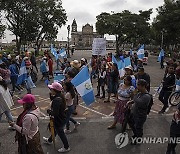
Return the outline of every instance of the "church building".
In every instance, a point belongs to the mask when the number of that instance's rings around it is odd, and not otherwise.
[[[93,26],[91,26],[91,25],[87,23],[86,25],[82,27],[82,31],[77,31],[77,24],[75,19],[74,19],[72,24],[71,27],[72,31],[71,29],[71,45],[74,46],[76,47],[74,48],[92,48],[93,39],[99,37],[101,36],[98,33],[94,32],[93,31]]]

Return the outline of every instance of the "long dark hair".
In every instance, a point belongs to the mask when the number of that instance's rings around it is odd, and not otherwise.
[[[129,86],[132,86],[132,77],[129,75],[128,75],[125,77],[129,83]]]
[[[75,92],[73,86],[71,82],[65,82],[66,90],[66,91],[70,93],[72,98],[76,97],[75,96]]]
[[[0,85],[4,87],[5,90],[7,90],[7,85],[5,81],[6,80],[2,80],[1,82],[0,80]]]
[[[63,93],[60,91],[53,89],[56,93],[56,95],[59,95],[62,99],[65,104],[66,102],[65,97]]]

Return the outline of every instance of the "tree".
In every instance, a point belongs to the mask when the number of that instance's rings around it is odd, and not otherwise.
[[[57,38],[58,28],[61,27],[66,24],[67,18],[66,13],[62,6],[62,2],[57,0],[39,0],[39,5],[38,3],[39,9],[37,12],[38,16],[38,27],[39,25],[38,33],[36,39],[37,55],[38,54],[40,47],[44,39],[52,41],[51,40]]]
[[[36,19],[37,17],[35,16],[34,11],[37,7],[36,2],[36,0],[27,0],[29,1],[23,0],[12,0],[14,1],[8,0],[1,0],[1,9],[5,15],[6,20],[7,18],[8,24],[8,28],[16,37],[16,43],[17,51],[20,52],[20,50],[22,43],[25,44],[26,44],[27,41],[33,41],[35,38],[37,34],[38,24],[37,26]]]
[[[164,0],[164,4],[158,8],[157,7],[158,14],[154,20],[153,23],[153,27],[156,32],[155,39],[158,44],[160,44],[162,40],[165,47],[166,46],[168,49],[170,45],[174,45],[176,46],[179,44],[180,40],[180,1],[178,0]],[[163,36],[163,41],[162,38],[162,34]]]
[[[12,0],[14,1],[8,0],[0,0],[1,8],[4,11],[6,19],[8,20],[8,28],[16,37],[16,43],[17,49],[20,53],[20,49],[22,44],[26,44],[28,42],[35,42],[35,43],[37,47],[37,53],[35,54],[38,54],[39,49],[44,39],[55,39],[57,36],[58,31],[58,27],[60,27],[66,23],[67,17],[65,11],[62,7],[62,4],[60,0]]]
[[[124,43],[133,43],[135,44],[140,43],[144,43],[148,42],[149,38],[150,25],[148,21],[150,20],[150,14],[152,13],[152,9],[147,10],[149,11],[139,11],[139,14],[131,13],[130,11],[126,10],[120,13],[115,13],[111,14],[107,13],[102,13],[95,18],[97,18],[96,27],[97,31],[102,35],[104,34],[115,35],[116,37],[116,47],[117,53],[121,44],[122,45]]]

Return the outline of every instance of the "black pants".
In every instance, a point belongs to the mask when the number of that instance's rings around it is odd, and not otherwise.
[[[163,89],[160,91],[159,98],[159,100],[163,103],[164,107],[163,105],[162,111],[163,111],[167,110],[165,109],[168,108],[168,101],[170,94],[171,96],[172,91],[167,91]]]
[[[12,87],[12,92],[13,90],[14,92],[16,87],[20,92],[20,88],[17,84],[16,86],[17,78],[16,76],[12,76],[11,78],[10,76]]]
[[[175,149],[177,145],[177,143],[169,143],[167,149],[166,154],[175,154]],[[180,134],[170,134],[170,137],[174,138],[172,139],[179,137],[180,137]]]
[[[57,127],[55,125],[55,137],[57,134],[60,138],[63,144],[65,149],[68,149],[69,148],[69,144],[67,140],[67,138],[64,132],[64,127],[65,123],[63,126]],[[52,136],[50,136],[48,140],[50,142],[52,142]]]
[[[100,87],[103,93],[103,97],[105,97],[105,89],[103,84],[98,83],[97,89],[98,93],[97,95],[100,95]]]
[[[141,137],[143,136],[143,126],[146,120],[146,116],[144,117],[136,117],[132,115],[134,114],[131,114],[128,122],[129,126],[131,127],[134,134],[133,137],[138,137],[136,138]]]
[[[162,70],[164,67],[164,63],[163,65],[164,61],[162,61],[160,62],[161,68]]]

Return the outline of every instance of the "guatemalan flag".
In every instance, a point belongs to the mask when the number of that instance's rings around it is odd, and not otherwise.
[[[144,57],[144,45],[143,45],[138,49],[137,54],[139,59],[143,59]]]
[[[67,58],[67,54],[64,48],[63,48],[60,50],[60,54],[59,55],[63,58]]]
[[[87,66],[83,68],[71,81],[71,82],[75,87],[78,92],[82,98],[86,105],[90,105],[91,104],[95,101],[93,89],[92,84],[90,79],[90,75],[89,75]]]
[[[162,57],[164,57],[164,50],[162,48],[161,50],[158,57],[158,62],[160,62]]]
[[[54,55],[57,53],[55,49],[54,50],[52,43],[51,45],[51,49],[50,47],[52,55],[56,56]]]
[[[130,50],[130,56],[134,55],[133,54],[133,52],[131,48]]]
[[[27,72],[25,64],[25,61],[22,61],[19,73],[17,81],[17,85],[19,85],[23,83],[23,82],[27,80]]]
[[[123,60],[117,61],[115,57],[114,56],[113,54],[112,57],[112,62],[117,64],[118,66],[119,73],[120,77],[124,76],[125,72],[124,68],[130,66],[131,66],[131,62],[130,57],[124,58]]]

